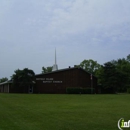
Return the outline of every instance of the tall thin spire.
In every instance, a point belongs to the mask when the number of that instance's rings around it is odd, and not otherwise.
[[[56,47],[55,49],[55,65],[56,63]]]
[[[52,71],[54,71],[58,70],[57,60],[56,53],[56,47],[55,50],[55,64],[53,66]]]

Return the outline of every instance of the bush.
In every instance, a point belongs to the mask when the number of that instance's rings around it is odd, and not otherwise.
[[[75,88],[69,87],[66,89],[66,93],[69,94],[90,94],[93,93],[91,94],[95,93],[95,89],[93,88],[81,88],[79,87]]]
[[[81,93],[81,88],[67,88],[66,91],[68,94],[77,94]]]

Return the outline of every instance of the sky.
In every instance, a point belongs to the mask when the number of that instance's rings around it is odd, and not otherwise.
[[[74,67],[73,66],[81,63],[85,59],[92,59],[100,64],[103,64],[114,59],[116,60],[119,58],[127,57],[128,54],[130,54],[130,0],[0,0],[0,78],[5,77],[9,78],[13,74],[15,70],[20,69],[28,68],[33,70],[37,74],[41,73],[43,67],[53,66],[54,62],[55,47],[57,52],[57,60],[58,68],[61,69],[68,68],[68,66]]]

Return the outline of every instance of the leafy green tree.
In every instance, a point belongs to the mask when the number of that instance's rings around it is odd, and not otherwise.
[[[89,73],[96,74],[98,69],[100,69],[101,65],[96,62],[98,61],[94,61],[91,59],[87,60],[85,60],[81,62],[79,66],[89,72]]]
[[[16,73],[12,75],[11,78],[13,82],[14,87],[15,86],[18,86],[23,87],[33,85],[35,80],[35,75],[34,71],[27,68],[26,68],[22,70],[18,70],[20,69],[13,71]]]
[[[118,76],[117,78],[118,73],[117,72],[116,67],[112,62],[108,62],[104,64],[103,69],[103,74],[101,75],[102,81],[102,83],[105,89],[106,89],[110,88],[112,92],[116,92],[117,86]]]
[[[98,85],[101,85],[102,83],[103,76],[104,72],[104,69],[102,65],[101,66],[100,68],[96,70],[95,75],[98,79]]]
[[[42,67],[42,73],[45,73],[52,72],[52,67],[50,66],[48,67],[44,68],[46,67]]]
[[[5,77],[0,79],[0,83],[7,81],[9,80],[7,79],[9,78]]]
[[[118,90],[122,91],[126,91],[126,90],[130,83],[130,61],[129,63],[128,59],[122,58],[123,59],[118,59],[116,62],[116,68],[118,72],[118,85],[120,89]]]
[[[102,84],[103,88],[106,89],[111,88],[111,91],[113,88],[113,91],[120,92],[125,92],[128,90],[126,89],[130,87],[129,83],[130,85],[130,61],[129,63],[128,59],[122,58],[123,59],[113,60],[104,64],[101,68],[101,69],[98,70],[98,76],[97,74],[98,79],[98,83],[101,84]]]

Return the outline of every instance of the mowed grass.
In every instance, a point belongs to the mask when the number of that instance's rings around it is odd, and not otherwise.
[[[48,94],[0,94],[0,130],[118,130],[117,125],[117,123],[120,118],[124,118],[126,121],[130,120],[130,95],[125,94],[107,95],[76,95]]]

